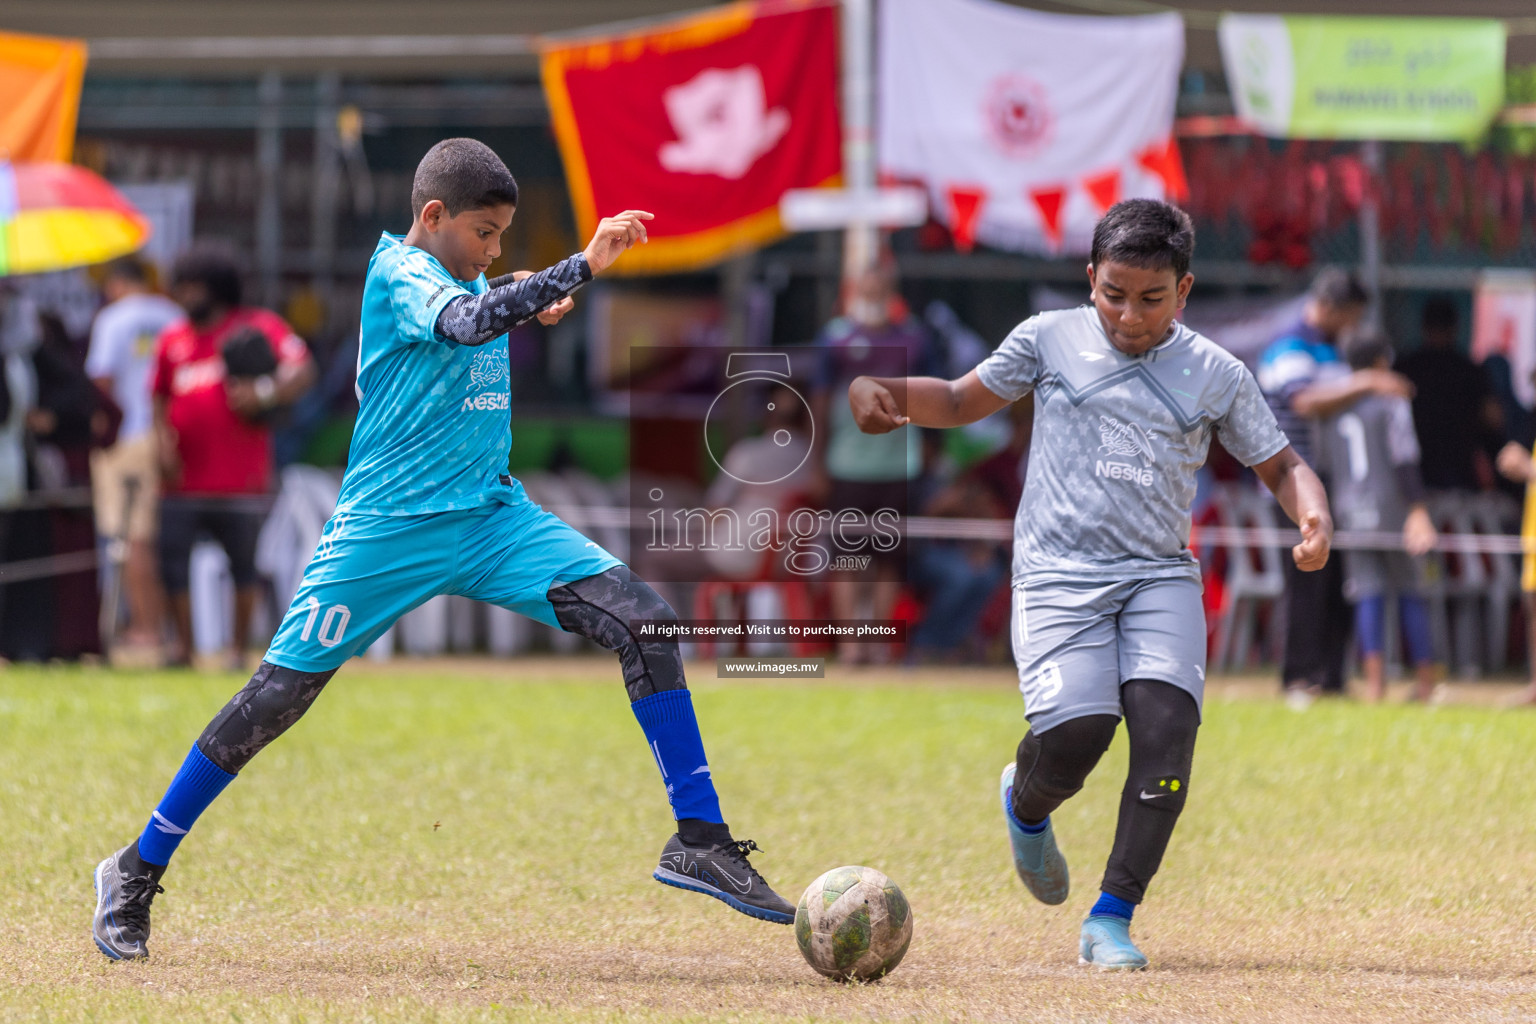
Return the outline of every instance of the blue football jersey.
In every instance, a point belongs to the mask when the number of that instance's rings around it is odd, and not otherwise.
[[[457,346],[436,335],[435,325],[444,307],[459,296],[484,293],[489,287],[483,275],[473,282],[456,281],[433,255],[385,232],[369,264],[363,296],[357,382],[360,406],[337,512],[382,515],[409,515],[469,508],[511,497],[511,490],[497,481],[507,470],[510,442],[510,382],[506,335],[479,347]]]

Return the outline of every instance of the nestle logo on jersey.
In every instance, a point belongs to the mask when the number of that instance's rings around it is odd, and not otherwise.
[[[1108,455],[1131,456],[1139,456],[1147,466],[1153,464],[1155,459],[1150,439],[1145,431],[1135,423],[1123,423],[1109,416],[1101,415],[1099,427],[1101,434],[1101,442],[1100,451]]]
[[[484,388],[509,378],[508,365],[508,354],[504,347],[480,352],[475,355],[470,366],[470,386],[474,388]]]
[[[466,396],[463,400],[460,411],[510,410],[510,394],[506,392],[482,392],[472,396]]]
[[[472,390],[487,388],[509,378],[508,354],[504,346],[476,353],[470,365],[468,388]],[[460,411],[510,411],[510,391],[487,392],[488,390],[464,397]]]
[[[1131,481],[1139,484],[1144,487],[1151,486],[1153,479],[1152,470],[1123,463],[1095,460],[1095,475],[1099,477],[1106,477],[1110,479]]]
[[[1101,439],[1100,451],[1111,456],[1139,456],[1145,465],[1141,466],[1117,462],[1095,461],[1095,476],[1135,482],[1144,487],[1151,486],[1154,478],[1150,467],[1155,461],[1150,438],[1142,428],[1133,423],[1123,423],[1109,416],[1101,415],[1099,424]]]

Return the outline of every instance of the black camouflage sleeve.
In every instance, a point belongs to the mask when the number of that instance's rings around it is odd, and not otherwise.
[[[437,335],[451,343],[466,346],[483,345],[536,316],[538,312],[568,296],[593,277],[583,254],[577,254],[564,261],[520,281],[511,281],[511,274],[497,278],[488,292],[477,295],[463,295],[449,302],[440,313],[435,326]]]

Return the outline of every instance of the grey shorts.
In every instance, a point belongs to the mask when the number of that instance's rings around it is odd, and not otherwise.
[[[1060,581],[1015,583],[1013,591],[1013,646],[1027,717],[1033,730],[1040,733],[1073,718],[1099,714],[1121,715],[1120,685],[1132,679],[1158,680],[1180,687],[1202,706],[1206,655],[1206,633],[1201,583],[1188,577],[1123,581]]]
[[[1343,552],[1345,573],[1345,595],[1352,602],[1389,593],[1400,596],[1423,594],[1425,587],[1422,559],[1417,559],[1402,551],[1368,550],[1348,550]]]

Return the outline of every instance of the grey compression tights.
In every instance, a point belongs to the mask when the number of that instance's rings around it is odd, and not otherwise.
[[[657,623],[676,622],[676,614],[665,600],[626,566],[617,566],[602,573],[550,589],[548,596],[560,625],[568,631],[585,637],[619,654],[623,676],[631,703],[658,692],[686,688],[681,655],[676,639],[642,639],[634,634],[632,624],[640,621]]]
[[[1193,698],[1182,689],[1161,681],[1133,680],[1122,685],[1121,698],[1130,746],[1129,769],[1122,794],[1115,839],[1101,889],[1137,905],[1160,864],[1186,799],[1200,712]],[[1078,791],[1109,745],[1119,719],[1112,715],[1093,715],[1072,719],[1040,734],[1030,732],[1019,745],[1013,797],[1014,815],[1025,824],[1037,824]]]
[[[311,706],[336,670],[312,673],[285,668],[263,661],[244,688],[235,695],[209,724],[197,741],[197,746],[208,759],[227,772],[235,775],[262,749],[293,725]]]
[[[618,653],[628,694],[632,702],[660,691],[686,688],[681,656],[676,640],[639,639],[630,628],[634,621],[676,621],[676,614],[652,588],[621,565],[605,572],[550,589],[548,595],[561,626]],[[298,721],[314,702],[335,671],[308,673],[263,662],[243,689],[237,693],[204,730],[196,745],[215,765],[232,774],[239,772],[256,754]]]

